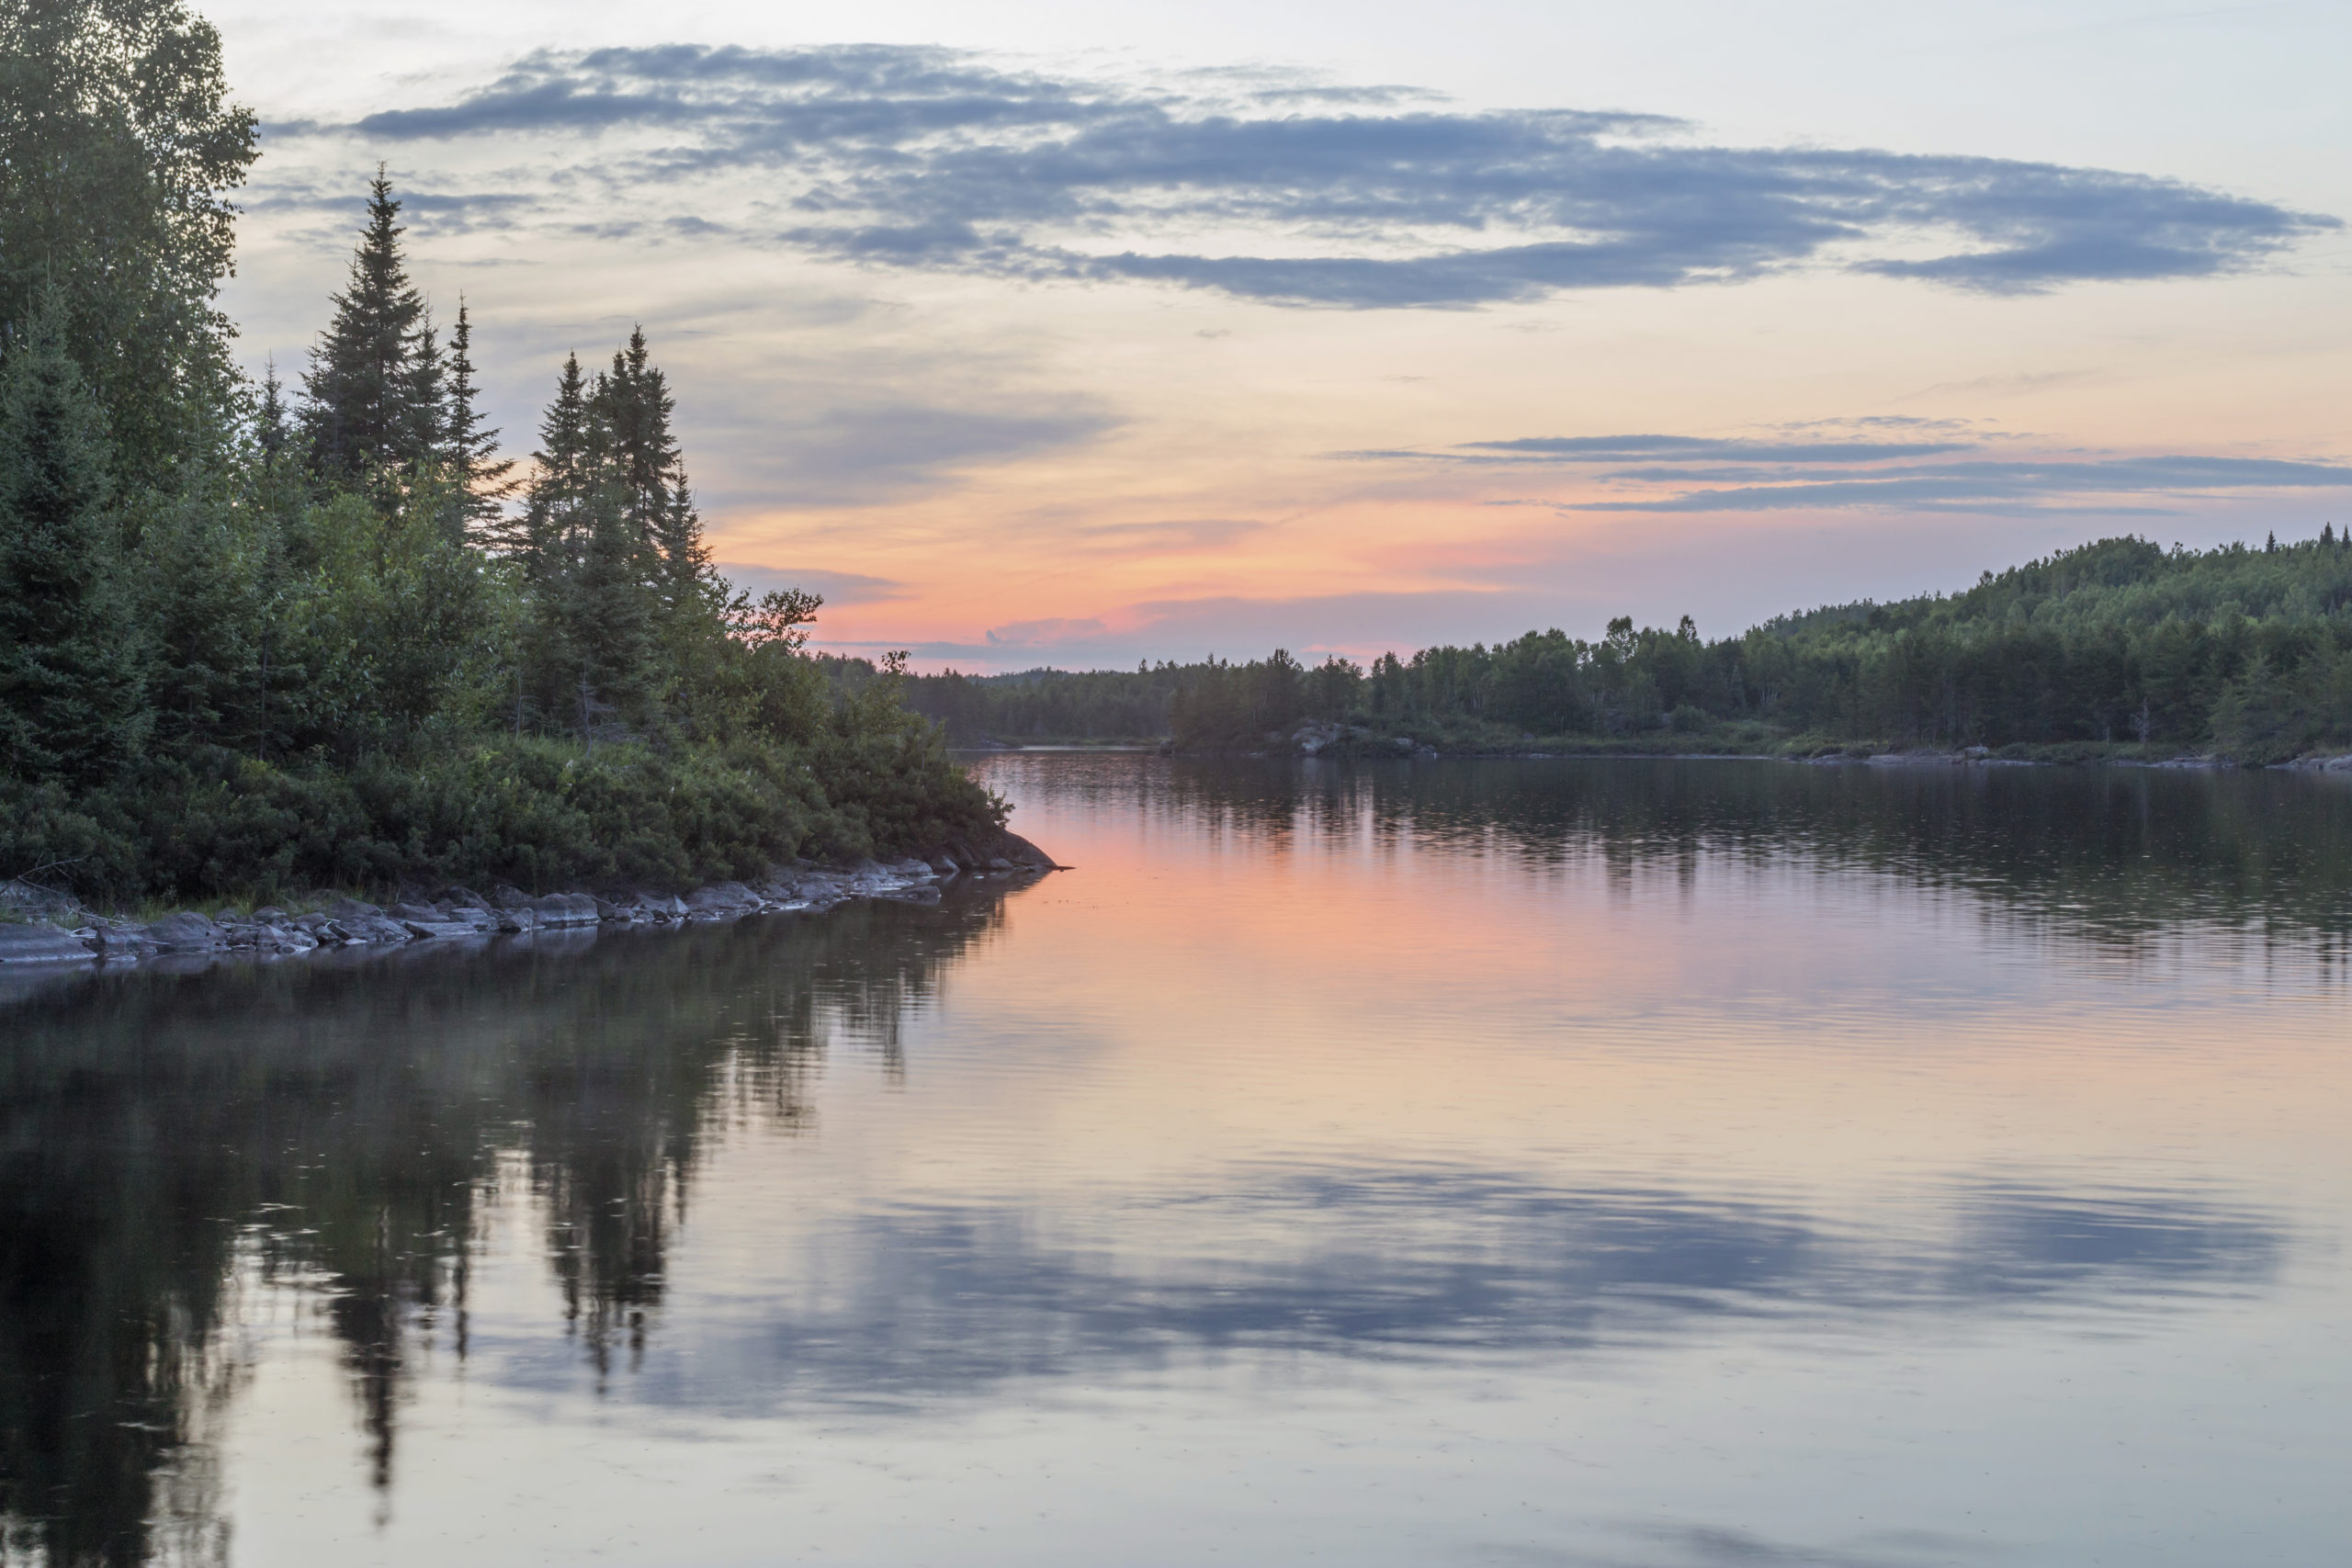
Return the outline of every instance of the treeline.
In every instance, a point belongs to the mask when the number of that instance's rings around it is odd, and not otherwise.
[[[942,722],[958,742],[1168,739],[1189,750],[1256,750],[1313,720],[1445,747],[1513,749],[1536,741],[1662,750],[1709,746],[2136,746],[2216,752],[2259,763],[2352,741],[2352,541],[2329,525],[2310,541],[2168,551],[2138,538],[2108,539],[1994,575],[1959,594],[1837,606],[1774,620],[1735,637],[1706,641],[1687,616],[1671,631],[1615,619],[1597,641],[1549,629],[1493,645],[1431,648],[1364,664],[1336,657],[1307,666],[1282,649],[1258,661],[1153,665],[1136,671],[924,677],[910,682],[909,705]]]
[[[290,398],[272,370],[256,388],[236,374],[216,292],[232,257],[234,190],[256,155],[253,116],[226,100],[217,34],[175,0],[24,6],[0,10],[0,871],[113,900],[425,881],[680,884],[754,874],[775,860],[919,848],[1001,821],[1001,808],[947,760],[933,728],[904,709],[889,679],[841,701],[800,646],[819,601],[800,592],[736,595],[712,571],[672,421],[673,397],[640,331],[594,375],[567,358],[525,483],[479,412],[472,317],[461,302],[445,343],[403,258],[398,203],[379,170],[347,282]]]

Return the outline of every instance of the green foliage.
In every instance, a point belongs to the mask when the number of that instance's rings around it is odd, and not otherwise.
[[[63,341],[104,413],[120,470],[143,483],[168,484],[181,464],[218,452],[241,394],[227,346],[233,331],[212,301],[231,265],[234,209],[227,198],[256,155],[253,113],[227,102],[218,33],[177,0],[11,0],[0,8],[0,321],[11,336],[34,319],[38,297],[55,291]]]
[[[801,645],[820,601],[808,593],[730,598],[710,570],[671,424],[672,397],[640,331],[593,382],[567,360],[527,506],[512,520],[500,502],[505,466],[473,408],[472,318],[463,310],[446,362],[400,254],[397,205],[379,175],[354,272],[307,378],[299,440],[270,380],[248,434],[224,427],[179,460],[168,478],[114,460],[118,409],[86,387],[63,290],[43,295],[11,326],[0,372],[0,875],[32,874],[113,901],[420,883],[673,886],[750,876],[805,852],[848,856],[922,850],[1001,824],[1005,808],[948,761],[937,731],[899,705],[895,680],[838,705]]]
[[[399,241],[402,231],[390,182],[380,167],[371,183],[368,221],[345,290],[333,297],[334,317],[315,349],[304,380],[301,422],[311,461],[327,479],[363,483],[440,460],[446,434],[440,355],[422,296],[408,276]]]
[[[2026,748],[2038,756],[2080,756],[2120,747],[2215,752],[2254,765],[2352,742],[2352,539],[2329,525],[2315,541],[2168,552],[2136,537],[2104,540],[1993,575],[1958,595],[1825,607],[1708,643],[1687,616],[1669,631],[1616,618],[1594,642],[1549,629],[1503,642],[1385,654],[1363,667],[1335,657],[1310,670],[1280,649],[1263,661],[1148,666],[1136,671],[933,677],[913,681],[909,705],[940,720],[958,741],[1166,738],[1193,750],[1253,750],[1281,741],[1304,719],[1352,726],[1376,751],[1396,737],[1464,749],[1648,751],[1715,748],[1792,751],[1897,746]],[[852,690],[872,672],[854,660],[827,666],[836,684]]]
[[[108,500],[111,456],[101,413],[83,386],[80,371],[62,343],[58,299],[46,294],[0,369],[0,761],[21,776],[84,783],[104,776],[137,749],[146,729],[133,635],[123,611],[119,548]]]

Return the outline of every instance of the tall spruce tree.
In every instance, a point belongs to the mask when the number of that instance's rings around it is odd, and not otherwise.
[[[509,523],[503,503],[518,487],[512,476],[515,462],[497,457],[498,429],[487,426],[481,412],[469,308],[462,297],[450,341],[445,396],[445,423],[442,436],[443,457],[462,487],[469,534],[483,546],[509,554],[519,547],[520,526]]]
[[[123,592],[116,519],[108,509],[110,460],[104,416],[64,344],[65,302],[52,294],[36,304],[35,316],[19,330],[0,372],[0,763],[19,777],[85,785],[102,780],[135,754],[148,723],[137,656]]]
[[[568,355],[560,375],[556,396],[542,419],[539,449],[533,454],[535,468],[526,486],[526,506],[516,554],[528,579],[542,585],[554,580],[574,558],[585,521],[585,503],[597,488],[596,452],[600,445],[587,384],[576,354]]]
[[[424,299],[408,276],[401,245],[400,202],[392,197],[390,183],[381,165],[371,183],[368,219],[345,289],[333,296],[334,317],[314,351],[303,384],[302,424],[316,468],[328,478],[366,479],[405,472],[437,457],[443,426],[439,362]]]
[[[609,441],[609,460],[628,516],[652,548],[656,582],[665,605],[675,614],[700,605],[716,583],[672,422],[675,407],[663,372],[650,362],[649,346],[640,323],[597,384],[597,403]]]

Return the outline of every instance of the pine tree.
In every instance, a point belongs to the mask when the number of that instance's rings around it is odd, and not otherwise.
[[[628,515],[654,550],[662,599],[673,613],[685,613],[703,601],[717,584],[672,424],[675,406],[662,369],[652,365],[642,325],[636,327],[625,349],[616,352],[610,371],[598,378],[597,400],[610,441],[609,459]]]
[[[576,552],[585,503],[596,487],[595,436],[588,389],[576,354],[568,355],[560,376],[557,395],[541,421],[541,447],[534,454],[535,470],[528,482],[526,506],[517,555],[530,579],[539,582],[552,581]]]
[[[36,304],[36,315],[12,344],[0,375],[0,762],[19,776],[84,784],[99,781],[136,753],[147,723],[136,650],[122,599],[115,520],[108,509],[111,456],[103,415],[63,344],[62,310],[53,294]]]
[[[254,436],[266,460],[275,461],[286,449],[291,438],[281,381],[275,370],[274,356],[266,359],[261,400],[255,414]]]
[[[315,350],[305,379],[301,421],[316,468],[330,478],[367,478],[410,469],[438,446],[439,373],[424,300],[408,277],[401,248],[400,202],[392,197],[390,183],[380,166],[371,184],[368,220],[345,290],[334,296],[334,316]]]
[[[472,342],[469,311],[462,297],[450,343],[445,399],[445,426],[442,435],[443,458],[458,477],[468,496],[465,505],[470,532],[481,544],[510,553],[519,547],[522,530],[508,520],[503,504],[519,485],[511,476],[515,461],[497,458],[498,429],[487,427],[478,406],[479,392],[471,354]]]
[[[571,694],[584,741],[593,747],[600,716],[611,713],[631,721],[645,716],[652,684],[655,602],[649,585],[650,552],[615,488],[604,487],[586,500],[577,558],[556,594],[574,689]]]
[[[659,559],[662,597],[673,612],[684,612],[719,585],[684,475],[681,472],[653,538]]]

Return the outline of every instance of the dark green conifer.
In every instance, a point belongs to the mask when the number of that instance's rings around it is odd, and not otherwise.
[[[275,369],[274,357],[266,359],[261,398],[254,418],[254,437],[265,459],[273,461],[284,453],[291,439],[282,384]]]
[[[508,522],[503,503],[518,487],[512,476],[515,462],[497,457],[498,429],[487,426],[479,407],[469,311],[462,297],[450,341],[445,401],[445,427],[442,436],[443,457],[464,489],[469,532],[490,547],[511,551],[518,547],[521,529]]]
[[[576,353],[568,355],[560,375],[557,394],[541,421],[541,446],[534,455],[535,469],[526,486],[526,506],[517,555],[533,581],[549,581],[571,558],[582,529],[583,509],[597,482],[594,449],[598,445],[588,389]]]
[[[19,777],[90,784],[112,773],[136,753],[147,723],[135,647],[122,600],[116,520],[108,509],[111,460],[103,416],[63,344],[62,302],[52,294],[38,303],[36,318],[17,333],[0,373],[0,763]]]
[[[380,166],[370,185],[368,217],[345,289],[331,298],[335,310],[304,378],[301,420],[318,470],[332,479],[368,479],[406,470],[432,456],[440,440],[437,355],[430,343],[424,301],[409,278],[401,249],[400,202],[392,197],[390,183]]]

